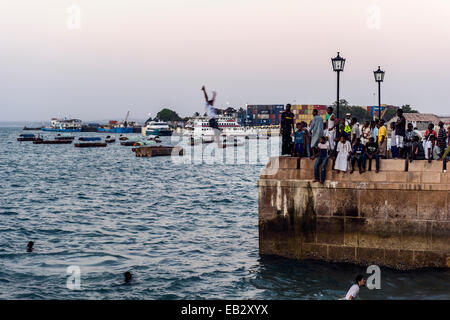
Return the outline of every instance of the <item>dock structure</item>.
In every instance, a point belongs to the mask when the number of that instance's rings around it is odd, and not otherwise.
[[[164,146],[141,146],[143,147],[133,148],[132,151],[136,153],[136,157],[145,157],[166,156],[176,155],[180,156],[184,155],[184,149],[180,147]]]
[[[330,169],[333,161],[327,161],[326,180],[323,185],[313,181],[314,175],[314,161],[307,158],[283,157],[273,157],[262,171],[258,184],[259,192],[259,250],[261,255],[275,255],[295,259],[314,259],[335,262],[348,262],[363,265],[373,265],[386,266],[403,270],[423,268],[450,268],[450,173],[442,173],[442,161],[415,161],[405,166],[405,160],[381,160],[380,173],[370,172],[338,173]]]

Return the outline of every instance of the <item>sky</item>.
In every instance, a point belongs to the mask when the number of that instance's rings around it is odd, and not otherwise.
[[[397,105],[409,104],[421,112],[450,116],[450,1],[442,0],[168,0],[0,0],[0,109],[0,121],[47,121],[52,117],[68,116],[85,120],[106,119],[123,119],[129,110],[132,118],[146,118],[149,112],[154,115],[163,107],[174,108],[182,117],[204,112],[204,102],[200,88],[204,84],[208,91],[217,90],[216,107],[239,107],[248,104],[331,104],[336,98],[336,73],[332,72],[331,59],[339,50],[346,61],[345,69],[341,76],[341,97],[353,105],[375,105],[378,100],[373,72],[380,65],[386,74],[381,90],[382,103]]]

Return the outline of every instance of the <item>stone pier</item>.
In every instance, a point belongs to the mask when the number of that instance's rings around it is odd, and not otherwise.
[[[450,173],[442,173],[442,162],[434,161],[430,164],[426,161],[416,161],[408,165],[405,172],[405,160],[381,160],[381,171],[375,174],[375,161],[371,172],[338,173],[331,170],[331,160],[328,164],[325,184],[312,183],[314,161],[305,158],[283,157],[273,157],[262,171],[259,183],[259,249],[261,255],[275,255],[295,259],[315,259],[333,262],[347,262],[365,265],[375,264],[399,269],[434,268],[450,268]]]

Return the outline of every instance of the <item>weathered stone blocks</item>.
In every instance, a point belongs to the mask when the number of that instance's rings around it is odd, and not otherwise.
[[[327,167],[327,180],[324,185],[312,183],[314,161],[303,158],[299,162],[297,158],[281,157],[279,159],[271,158],[268,168],[262,170],[259,185],[259,216],[260,254],[274,254],[295,259],[318,259],[328,261],[341,261],[367,265],[376,264],[401,269],[431,267],[450,268],[450,184],[449,173],[442,173],[442,163],[437,162],[415,161],[408,166],[408,172],[405,171],[405,160],[382,160],[381,171],[349,174],[331,171],[331,160]]]

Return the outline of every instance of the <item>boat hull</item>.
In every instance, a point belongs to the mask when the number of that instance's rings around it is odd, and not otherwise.
[[[146,130],[146,135],[149,136],[151,135],[156,136],[172,136],[172,131],[170,130],[166,130],[152,129],[150,130]]]
[[[98,133],[99,132],[116,133],[133,133],[133,127],[128,127],[130,128],[112,128],[108,129],[104,128],[97,128]]]
[[[72,142],[72,140],[37,140],[33,141],[33,144],[71,144]]]
[[[81,132],[81,129],[66,129],[50,128],[43,128],[40,130],[44,131],[55,132]]]
[[[106,147],[107,145],[107,143],[100,143],[89,142],[85,143],[77,143],[73,145],[76,147],[84,148],[91,147]]]

